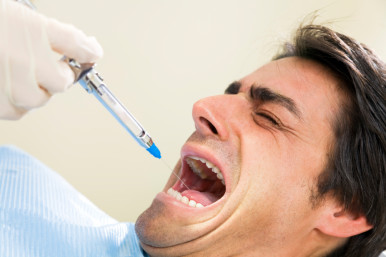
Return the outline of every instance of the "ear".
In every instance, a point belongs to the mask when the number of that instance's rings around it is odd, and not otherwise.
[[[354,215],[350,212],[342,208],[334,208],[324,213],[320,223],[317,228],[322,232],[327,235],[337,237],[346,238],[354,236],[360,234],[373,228],[373,226],[368,223],[366,217],[363,215]]]

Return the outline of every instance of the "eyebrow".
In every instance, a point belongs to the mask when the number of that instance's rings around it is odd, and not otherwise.
[[[228,86],[224,92],[226,94],[237,94],[239,91],[241,87],[241,83],[237,81],[232,82],[229,86]]]
[[[292,98],[287,97],[275,92],[268,88],[254,84],[250,87],[249,96],[255,101],[262,103],[274,103],[279,105],[285,108],[299,119],[303,119],[300,111]],[[225,94],[237,94],[239,91],[242,85],[239,81],[234,81],[225,89]]]
[[[271,89],[261,86],[254,85],[250,87],[249,96],[255,101],[261,102],[264,103],[272,103],[277,104],[285,108],[290,112],[295,115],[298,119],[302,119],[302,116],[300,111],[294,101],[294,100],[286,96],[280,94],[271,90]]]

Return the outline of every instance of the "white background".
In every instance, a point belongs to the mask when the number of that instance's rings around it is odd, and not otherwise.
[[[90,35],[95,35],[103,47],[105,54],[98,64],[98,69],[111,89],[152,135],[160,149],[166,162],[173,167],[179,157],[180,146],[195,128],[191,118],[191,107],[196,100],[210,95],[221,94],[229,83],[244,76],[269,60],[280,45],[307,15],[318,9],[319,22],[330,23],[333,28],[352,36],[367,44],[386,61],[386,0],[276,0],[268,1],[254,0],[238,1],[214,0],[154,0],[150,1],[126,0],[65,0],[36,0],[35,4],[40,12],[64,22],[72,23]],[[161,190],[171,172],[160,161],[155,159],[133,141],[128,134],[97,101],[93,96],[87,94],[79,85],[75,85],[67,92],[56,96],[44,107],[30,113],[18,122],[0,121],[0,144],[13,144],[27,151],[58,172],[80,191],[106,212],[121,221],[133,221],[151,202],[154,196]]]

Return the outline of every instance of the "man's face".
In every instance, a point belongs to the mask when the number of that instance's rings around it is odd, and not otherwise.
[[[157,195],[152,204],[137,220],[136,231],[144,248],[149,254],[157,256],[229,256],[234,255],[249,256],[280,256],[272,254],[273,249],[285,251],[285,256],[302,252],[305,248],[303,244],[305,239],[317,232],[314,229],[323,211],[323,204],[314,207],[312,201],[316,191],[316,179],[325,167],[333,141],[332,122],[339,106],[339,94],[336,89],[338,83],[326,69],[311,61],[293,57],[271,62],[237,82],[231,84],[224,95],[209,97],[198,101],[193,108],[193,114],[196,130],[182,147],[181,158],[174,170],[182,178],[188,189],[172,174],[162,193]]]

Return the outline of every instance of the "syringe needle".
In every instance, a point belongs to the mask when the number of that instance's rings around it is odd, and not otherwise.
[[[174,171],[165,161],[166,160],[162,159],[161,160],[168,169],[172,171],[172,172],[182,183],[189,191],[190,189],[183,181]]]

